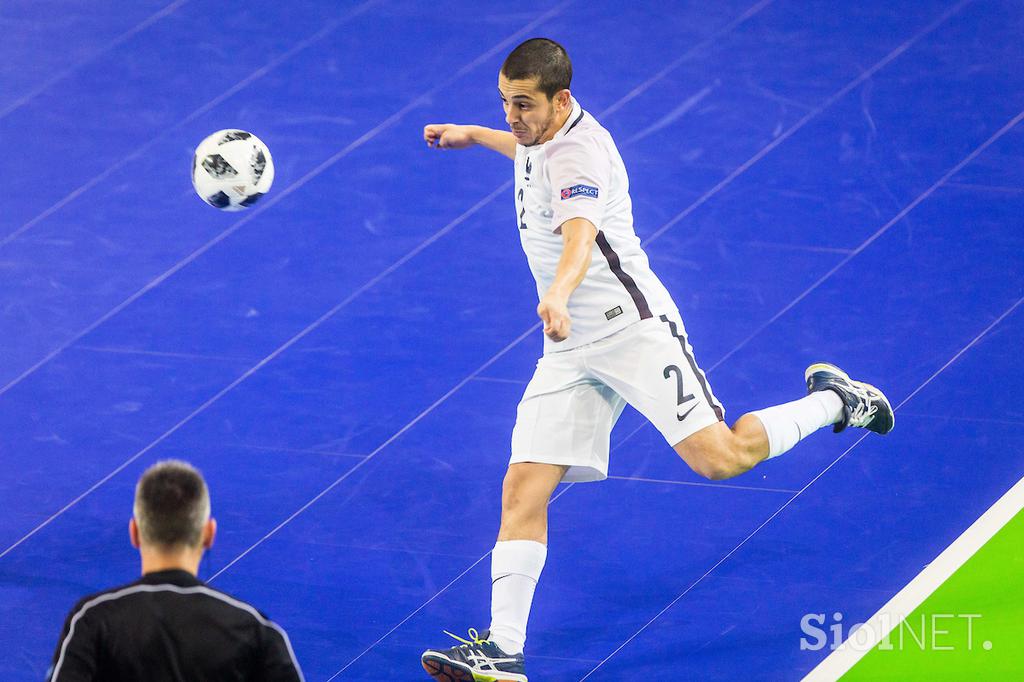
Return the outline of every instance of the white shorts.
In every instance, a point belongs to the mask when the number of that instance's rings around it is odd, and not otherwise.
[[[649,420],[673,446],[695,432],[724,419],[724,409],[714,396],[703,372],[697,365],[678,312],[640,321],[604,339],[567,351],[546,354],[542,357],[519,405],[513,434],[511,463],[534,462],[570,466],[564,481],[597,481],[607,478],[611,431],[627,402]]]

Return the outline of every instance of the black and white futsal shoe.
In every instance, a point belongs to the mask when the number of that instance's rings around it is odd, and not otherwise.
[[[892,430],[894,423],[894,412],[888,400],[880,390],[867,383],[851,380],[849,376],[839,368],[829,363],[817,363],[808,367],[804,373],[809,393],[824,390],[831,390],[838,394],[843,402],[843,418],[833,426],[836,434],[849,426],[864,428],[880,434],[885,434]]]
[[[449,649],[428,649],[421,655],[421,663],[426,672],[438,682],[528,682],[524,670],[524,658],[523,654],[511,655],[507,654],[494,642],[489,639],[489,631],[479,633],[474,629],[469,629],[470,640],[466,640],[446,631],[444,632],[463,644]]]

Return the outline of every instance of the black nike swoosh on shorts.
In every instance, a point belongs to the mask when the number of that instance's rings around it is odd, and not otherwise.
[[[683,414],[681,415],[677,414],[677,420],[681,422],[682,421],[684,421],[687,416],[697,407],[697,403],[688,410]]]

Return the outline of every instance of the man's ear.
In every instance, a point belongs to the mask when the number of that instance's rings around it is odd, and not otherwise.
[[[213,546],[217,529],[217,524],[215,518],[211,518],[204,524],[202,544],[204,549],[209,549]]]
[[[138,526],[133,516],[129,522],[129,533],[131,545],[136,549],[140,549],[140,535]]]
[[[559,109],[571,109],[571,93],[569,89],[563,89],[555,94],[555,100]]]

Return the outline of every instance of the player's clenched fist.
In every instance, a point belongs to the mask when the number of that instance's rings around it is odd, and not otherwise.
[[[544,324],[544,333],[556,343],[565,340],[570,335],[571,321],[566,302],[558,297],[550,294],[543,297],[538,306],[537,312]]]
[[[468,147],[473,145],[472,126],[449,124],[429,124],[424,127],[424,139],[430,147],[446,149],[459,149]]]

